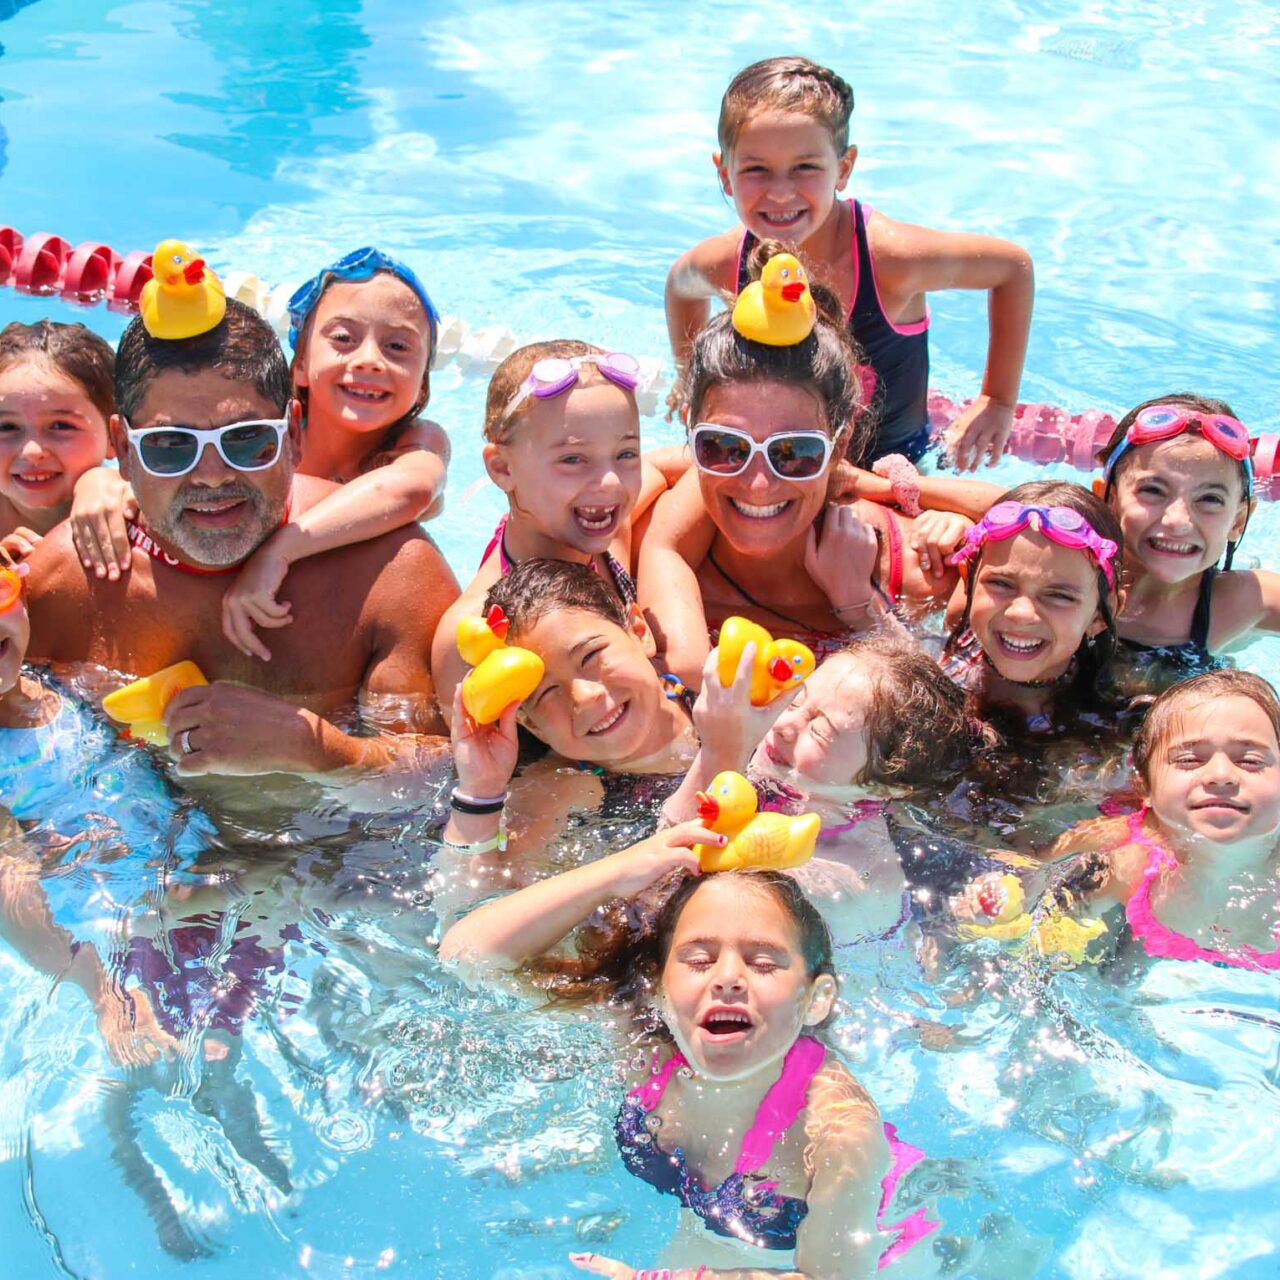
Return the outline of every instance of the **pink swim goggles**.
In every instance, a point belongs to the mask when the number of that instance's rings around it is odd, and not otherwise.
[[[1185,406],[1166,404],[1149,406],[1138,413],[1123,438],[1104,463],[1104,479],[1109,482],[1116,464],[1127,451],[1142,445],[1172,438],[1192,427],[1198,427],[1201,435],[1223,453],[1242,464],[1246,479],[1246,494],[1252,491],[1253,473],[1249,432],[1238,419],[1224,414],[1210,414]]]
[[[987,541],[1007,539],[1030,527],[1058,545],[1090,553],[1112,589],[1117,585],[1112,562],[1118,550],[1116,542],[1099,535],[1081,513],[1065,506],[1035,506],[1010,500],[1001,502],[991,507],[980,522],[969,529],[961,546],[949,559],[951,565],[962,565],[974,558]]]
[[[571,357],[548,357],[536,362],[519,390],[506,409],[503,417],[510,416],[527,398],[548,399],[563,394],[578,383],[581,366],[594,365],[607,380],[627,391],[634,392],[638,384],[640,368],[638,361],[628,354],[617,352],[598,353]]]

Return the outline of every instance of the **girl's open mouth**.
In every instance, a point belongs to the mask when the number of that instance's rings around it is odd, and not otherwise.
[[[717,1042],[724,1042],[742,1038],[753,1029],[753,1022],[749,1014],[741,1008],[717,1007],[708,1011],[699,1023],[700,1028],[708,1038]]]

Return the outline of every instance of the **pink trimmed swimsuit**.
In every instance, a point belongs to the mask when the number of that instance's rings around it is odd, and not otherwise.
[[[678,1199],[717,1234],[770,1249],[794,1250],[799,1226],[809,1211],[806,1200],[777,1194],[777,1182],[766,1179],[760,1171],[770,1159],[775,1143],[792,1125],[806,1105],[808,1086],[826,1058],[826,1048],[813,1037],[800,1037],[786,1055],[781,1074],[762,1101],[750,1130],[744,1135],[734,1172],[716,1187],[705,1190],[687,1166],[683,1150],[663,1151],[647,1125],[647,1117],[658,1107],[673,1072],[689,1064],[679,1051],[653,1070],[647,1081],[628,1092],[616,1121],[615,1134],[621,1156],[629,1172]],[[938,1226],[922,1207],[897,1224],[886,1223],[883,1218],[902,1175],[923,1158],[923,1151],[900,1140],[891,1124],[883,1126],[892,1156],[891,1169],[882,1180],[876,1225],[883,1231],[900,1233],[879,1259],[879,1268],[887,1265]]]
[[[628,571],[607,549],[600,556],[622,601],[628,605],[637,603],[637,594],[633,579]],[[513,564],[505,549],[505,531],[509,517],[504,514],[482,555],[480,565],[484,563],[495,548],[498,552],[501,572],[504,576],[511,571]],[[598,571],[594,557],[591,563],[592,571]]]
[[[867,364],[860,366],[870,403],[876,408],[875,442],[868,453],[868,461],[891,452],[903,452],[916,461],[928,443],[928,317],[909,324],[895,325],[885,315],[878,291],[865,226],[872,209],[853,199],[851,204],[853,226],[850,249],[855,279],[853,301],[848,314],[848,326]],[[748,259],[757,238],[744,230],[738,261],[738,291],[749,282]]]
[[[1243,944],[1235,954],[1202,947],[1193,940],[1169,928],[1156,919],[1150,901],[1153,884],[1164,872],[1176,869],[1178,864],[1173,854],[1148,835],[1142,827],[1148,811],[1145,807],[1129,815],[1128,828],[1131,839],[1148,850],[1148,859],[1140,883],[1125,905],[1126,918],[1135,939],[1141,941],[1149,957],[1197,960],[1257,971],[1280,971],[1280,938],[1276,950],[1263,953]]]

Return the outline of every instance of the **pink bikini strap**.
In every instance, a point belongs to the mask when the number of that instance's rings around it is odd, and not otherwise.
[[[635,1099],[646,1113],[653,1111],[659,1104],[672,1074],[678,1069],[687,1065],[687,1060],[678,1050],[660,1066],[656,1065],[659,1050],[655,1049],[648,1079],[628,1092],[627,1097]]]
[[[863,800],[853,803],[850,820],[833,826],[820,828],[820,837],[824,839],[853,829],[865,822],[883,816],[887,807],[885,802],[876,800]]]
[[[879,1230],[886,1233],[897,1232],[899,1237],[881,1254],[877,1269],[882,1269],[908,1250],[920,1239],[939,1227],[940,1222],[929,1218],[927,1207],[921,1206],[906,1218],[897,1223],[888,1223],[884,1219],[901,1177],[924,1157],[924,1151],[898,1138],[895,1126],[886,1122],[883,1126],[892,1161],[890,1170],[881,1181],[881,1195],[877,1211],[876,1223]]]
[[[889,560],[889,575],[886,592],[891,607],[896,607],[901,597],[903,585],[903,540],[901,531],[894,513],[886,508],[883,512]]]
[[[482,555],[480,564],[483,565],[495,547],[499,550],[500,572],[504,575],[510,571],[511,565],[506,555],[503,540],[509,514],[504,514],[501,518],[492,537],[486,547]]]
[[[776,1141],[789,1129],[806,1105],[809,1084],[825,1059],[826,1048],[813,1037],[801,1036],[787,1053],[780,1076],[762,1100],[751,1128],[744,1137],[734,1172],[744,1174],[757,1172],[769,1159]]]
[[[1245,944],[1239,948],[1239,955],[1202,947],[1192,939],[1173,930],[1156,919],[1150,901],[1153,883],[1164,871],[1175,868],[1177,863],[1171,852],[1147,835],[1142,826],[1149,808],[1145,807],[1129,815],[1128,828],[1132,841],[1150,850],[1141,881],[1125,905],[1125,915],[1134,938],[1142,942],[1146,955],[1155,958],[1169,958],[1186,961],[1197,960],[1259,971],[1280,971],[1280,948],[1265,953]]]

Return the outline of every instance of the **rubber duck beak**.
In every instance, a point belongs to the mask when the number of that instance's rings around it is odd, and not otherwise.
[[[200,258],[195,258],[185,264],[181,273],[188,284],[198,284],[205,276],[205,261]]]
[[[504,640],[509,630],[510,622],[500,605],[493,605],[486,616],[486,623],[495,636]]]
[[[768,673],[776,682],[788,682],[792,677],[792,666],[787,660],[781,657],[775,657],[768,665]]]
[[[720,811],[719,803],[712,797],[704,792],[698,791],[696,795],[698,816],[707,824],[711,824],[719,817]]]
[[[783,297],[787,302],[794,303],[798,301],[803,294],[807,286],[801,281],[792,281],[782,287],[781,292]]]

